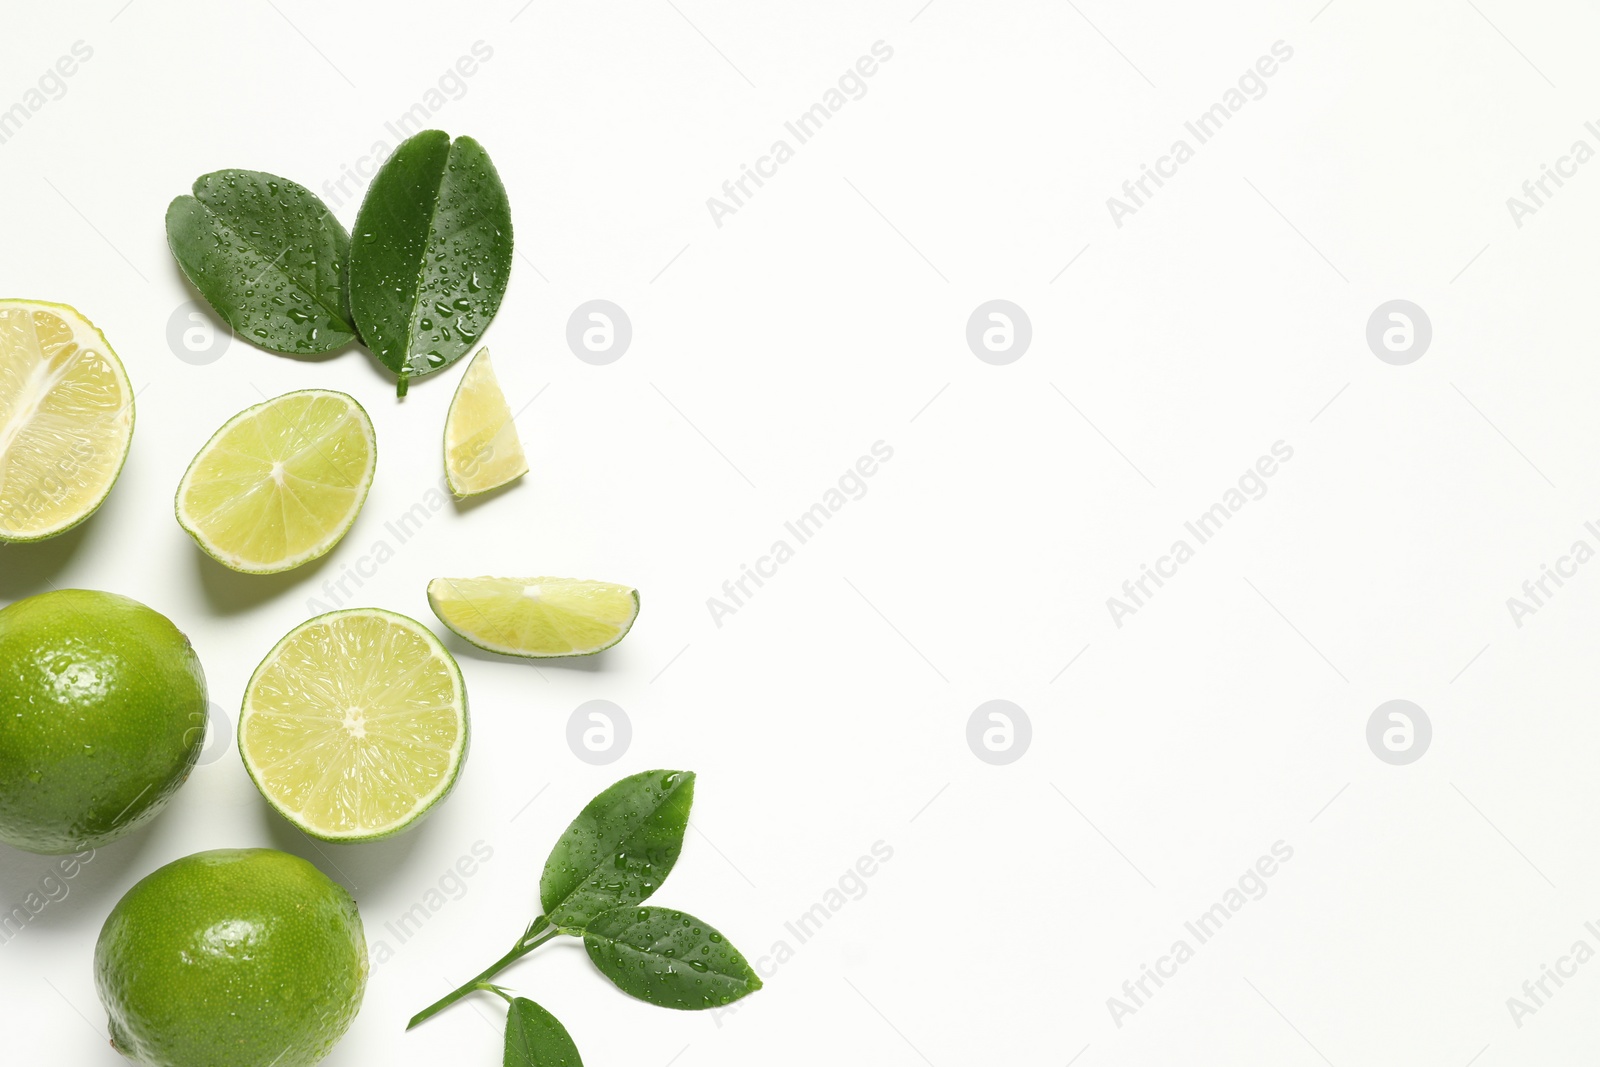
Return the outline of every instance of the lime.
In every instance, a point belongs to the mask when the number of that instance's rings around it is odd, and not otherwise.
[[[328,841],[370,840],[397,833],[416,823],[453,788],[466,755],[468,736],[467,699],[459,665],[430,630],[410,618],[378,609],[347,609],[308,620],[284,637],[257,668],[247,687],[238,730],[238,744],[246,768],[267,802],[283,817],[309,835]]]
[[[0,541],[33,541],[57,535],[87,519],[107,497],[127,458],[134,422],[134,396],[126,372],[102,333],[72,307],[34,301],[0,300]]]
[[[360,915],[348,893],[305,860],[273,849],[203,851],[165,865],[135,884],[113,908],[102,929],[95,950],[95,979],[114,1048],[134,1061],[154,1067],[305,1067],[322,1060],[348,1029],[360,1007],[368,973],[368,957]]]
[[[20,600],[0,612],[0,840],[37,853],[64,853],[100,846],[146,823],[161,811],[193,767],[203,744],[209,704],[203,670],[189,641],[166,617],[132,599],[105,592],[72,589],[48,592]]]
[[[479,577],[475,578],[435,578],[428,585],[428,598],[433,611],[446,626],[469,642],[488,651],[527,658],[545,658],[594,654],[616,644],[628,633],[639,611],[639,594],[632,587],[596,581],[548,577],[514,578]]]
[[[226,422],[192,461],[179,485],[176,504],[177,520],[204,551],[229,568],[247,573],[275,573],[297,567],[328,552],[352,526],[367,496],[375,469],[376,441],[367,413],[351,396],[335,391],[307,390],[285,394],[249,408]]]
[[[510,411],[493,370],[488,349],[484,347],[471,361],[456,390],[447,415],[444,444],[447,481],[452,492],[459,497],[483,493],[508,483],[526,473],[528,468]]]

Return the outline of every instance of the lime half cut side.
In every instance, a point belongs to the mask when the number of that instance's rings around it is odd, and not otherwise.
[[[64,305],[24,300],[0,300],[0,541],[36,541],[63,533],[91,515],[109,494],[127,458],[134,424],[134,396],[126,371],[101,332],[73,308]]]
[[[449,486],[454,495],[462,497],[484,493],[506,484],[527,473],[528,467],[510,410],[493,369],[488,349],[484,347],[470,362],[453,398],[447,415],[444,444],[446,473]]]
[[[329,842],[369,840],[396,834],[421,820],[454,787],[468,748],[467,692],[457,663],[434,634],[414,619],[378,609],[347,609],[312,618],[286,635],[256,669],[247,687],[238,728],[238,744],[245,767],[265,799],[283,817],[309,835]]]
[[[529,658],[544,658],[591,655],[615,645],[626,635],[637,617],[639,606],[638,590],[614,583],[553,577],[507,578],[479,577],[475,578],[436,578],[428,584],[430,607],[445,625],[470,643],[491,652]]]
[[[246,573],[267,574],[289,570],[326,554],[353,525],[368,494],[375,467],[377,441],[365,410],[348,394],[320,389],[287,393],[247,409],[230,419],[195,457],[179,485],[176,503],[177,520],[205,552],[227,567]]]

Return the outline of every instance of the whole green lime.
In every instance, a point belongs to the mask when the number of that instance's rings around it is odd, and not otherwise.
[[[37,853],[66,853],[102,845],[154,819],[188,775],[203,745],[209,704],[203,671],[189,640],[163,615],[131,599],[110,593],[75,589],[48,592],[20,600],[0,610],[0,841]]]
[[[270,848],[205,851],[170,863],[141,880],[115,905],[100,934],[95,951],[95,985],[108,1014],[111,1042],[125,1056],[152,1067],[307,1067],[323,1059],[344,1034],[359,1010],[368,973],[368,957],[360,916],[349,894],[305,860]]]

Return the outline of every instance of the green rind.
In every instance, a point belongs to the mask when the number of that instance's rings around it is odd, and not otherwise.
[[[428,597],[430,608],[443,625],[467,642],[482,650],[511,657],[536,660],[564,658],[581,658],[594,655],[613,647],[626,637],[637,620],[640,608],[640,597],[637,589],[630,589],[634,603],[634,613],[627,623],[609,643],[588,651],[577,652],[541,653],[516,650],[509,647],[499,647],[485,643],[477,637],[453,624],[441,611],[431,590],[432,582],[442,579],[432,579],[429,584]]]
[[[19,298],[11,298],[0,303],[21,303],[64,310],[75,316],[91,327],[104,345],[108,357],[121,374],[123,381],[127,384],[129,421],[128,437],[123,447],[121,461],[103,492],[95,502],[77,518],[53,531],[25,536],[7,534],[0,528],[0,543],[26,544],[40,542],[63,534],[79,526],[98,511],[110,494],[125,467],[130,452],[137,417],[134,393],[124,365],[99,328],[86,316],[71,306],[54,302]]]
[[[188,637],[166,616],[131,598],[95,590],[63,589],[24,598],[0,610],[0,662],[5,665],[0,684],[0,841],[40,854],[62,854],[103,846],[154,820],[188,778],[202,749],[209,702],[203,667]]]
[[[468,353],[498,312],[509,279],[514,245],[509,203],[496,169],[481,145],[470,137],[451,139],[441,130],[420,131],[398,147],[375,176],[358,211],[350,260],[350,304],[355,324],[365,342],[383,364],[400,377],[398,393],[404,395],[409,379],[441,370]],[[438,258],[441,243],[451,259],[441,267]]]
[[[133,1061],[156,1067],[183,1065],[309,1067],[326,1057],[359,1013],[371,967],[359,910],[347,891],[303,859],[273,849],[219,849],[184,857],[156,870],[129,889],[110,912],[96,941],[93,982],[106,1013],[113,1047]]]
[[[418,621],[402,614],[378,608],[351,608],[332,611],[310,618],[294,627],[280,639],[260,662],[247,683],[241,705],[236,743],[244,767],[261,796],[276,813],[308,836],[331,843],[356,843],[381,840],[398,835],[422,822],[455,788],[466,762],[471,738],[467,688],[458,662],[434,633]],[[288,640],[310,625],[332,618],[351,615],[377,615],[411,624],[441,653],[454,674],[461,704],[462,732],[459,756],[449,779],[433,799],[406,821],[376,834],[326,834],[305,824],[280,807],[266,792],[245,750],[244,731],[245,718],[258,675]]]
[[[351,395],[335,390],[306,389],[291,391],[252,406],[235,414],[213,433],[191,461],[180,482],[173,501],[176,521],[206,555],[225,567],[238,573],[261,575],[283,573],[321,558],[339,544],[353,526],[362,511],[374,480],[378,449],[375,429],[363,406]],[[304,394],[313,394],[337,396],[352,402],[366,425],[370,442],[371,461],[366,472],[360,498],[349,520],[325,546],[313,554],[283,566],[255,569],[242,567],[223,558],[208,545],[199,532],[184,522],[180,502],[191,473],[201,457],[207,453],[222,434],[241,419],[286,397]]]
[[[546,919],[559,929],[575,931],[584,927],[594,916],[618,907],[637,905],[652,895],[670,873],[679,858],[693,800],[695,772],[651,770],[624,777],[595,796],[563,832],[549,854],[540,878],[540,904]]]
[[[347,232],[317,195],[302,185],[273,174],[234,169],[204,174],[193,183],[193,195],[174,198],[165,214],[168,245],[182,272],[236,335],[265,350],[294,355],[320,355],[342,348],[358,338],[346,301],[350,238]],[[291,287],[308,309],[303,323],[291,318],[287,301],[277,301],[267,292],[271,283]],[[334,260],[333,277],[314,265],[328,259]],[[228,182],[244,183],[245,193],[229,187]],[[273,182],[281,187],[275,194],[267,189]],[[259,199],[250,203],[252,189]]]

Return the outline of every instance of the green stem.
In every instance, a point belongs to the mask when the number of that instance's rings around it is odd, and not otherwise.
[[[561,934],[559,930],[549,928],[548,923],[542,916],[530,925],[516,944],[507,954],[469,981],[418,1013],[408,1022],[407,1031],[415,1027],[474,991],[493,988],[487,985],[489,980],[516,961]]]

